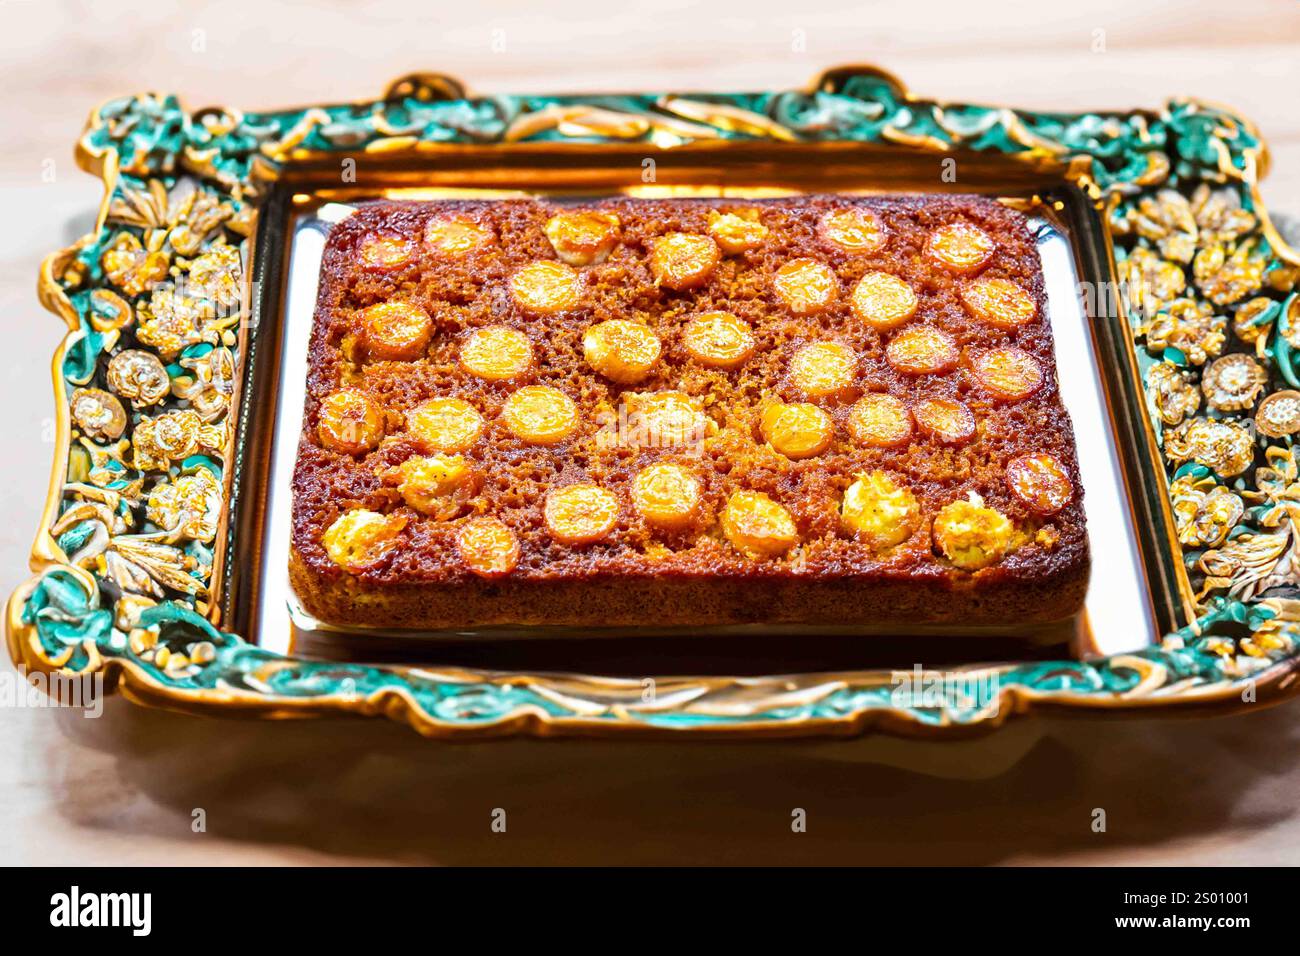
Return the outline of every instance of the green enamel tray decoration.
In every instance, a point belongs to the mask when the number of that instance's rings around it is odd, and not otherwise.
[[[7,641],[13,660],[31,672],[105,676],[108,685],[139,701],[186,711],[286,716],[336,712],[389,715],[433,736],[533,733],[850,734],[873,728],[908,734],[986,730],[1030,709],[1230,708],[1294,692],[1300,661],[1300,478],[1292,438],[1300,429],[1300,261],[1271,224],[1255,189],[1267,163],[1266,147],[1249,122],[1201,102],[1174,99],[1159,111],[1062,114],[920,100],[878,69],[848,68],[826,74],[807,90],[752,94],[472,97],[445,76],[419,75],[400,80],[378,101],[261,113],[216,108],[189,114],[173,96],[148,94],[111,100],[94,111],[76,152],[81,166],[102,178],[106,190],[95,231],[46,259],[40,274],[40,300],[68,326],[52,368],[59,426],[51,487],[31,561],[34,574],[8,602]],[[706,141],[855,142],[1060,165],[1104,214],[1153,432],[1163,464],[1194,613],[1156,647],[1096,660],[998,664],[969,672],[997,681],[992,699],[900,697],[889,671],[660,679],[650,700],[640,680],[332,663],[276,655],[214,625],[223,575],[220,541],[240,462],[241,372],[254,357],[242,329],[259,203],[284,169],[301,161],[369,154],[431,153],[456,145],[637,143],[652,151]]]

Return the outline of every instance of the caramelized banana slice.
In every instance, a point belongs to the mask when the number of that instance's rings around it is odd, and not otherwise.
[[[544,445],[556,444],[570,437],[576,429],[579,421],[577,405],[568,396],[556,389],[548,386],[534,385],[519,389],[508,398],[500,415],[507,428],[519,438],[531,444]]]
[[[886,359],[893,368],[908,375],[941,374],[950,371],[956,367],[960,356],[957,344],[951,335],[933,326],[927,325],[917,325],[903,330],[892,338],[886,347]]]
[[[761,416],[760,428],[764,438],[773,450],[791,459],[802,459],[819,455],[829,447],[833,438],[833,422],[828,414],[812,403],[781,404],[775,403],[766,407]]]
[[[885,226],[874,213],[860,208],[847,208],[826,213],[820,220],[818,230],[824,240],[849,253],[869,253],[877,251],[884,246],[886,239]]]
[[[427,224],[424,233],[424,245],[435,254],[450,258],[460,257],[495,244],[496,237],[491,228],[462,217],[443,217],[431,219]]]
[[[911,411],[900,399],[888,394],[872,393],[863,396],[850,411],[848,426],[851,435],[858,442],[869,447],[898,447],[908,443],[913,433],[913,423]]]
[[[686,469],[676,464],[662,463],[649,466],[638,472],[633,481],[633,503],[636,511],[646,522],[663,528],[677,530],[689,525],[699,510],[701,499],[701,485],[699,479]]]
[[[940,227],[932,232],[927,243],[927,254],[934,263],[951,272],[963,275],[973,274],[985,266],[993,255],[995,243],[983,230],[966,221],[958,221]]]
[[[1037,305],[1033,297],[1016,283],[1004,279],[990,278],[977,280],[968,284],[961,289],[960,296],[968,311],[975,317],[998,328],[1009,331],[1021,327],[1034,319],[1037,314]]]
[[[660,358],[661,341],[649,327],[632,321],[615,319],[602,322],[588,329],[583,338],[584,355],[589,365],[600,374],[619,384],[634,384],[649,375]]]
[[[905,323],[915,314],[919,302],[914,291],[906,282],[891,274],[880,272],[866,273],[855,288],[852,299],[852,310],[860,320],[878,331],[888,331]]]
[[[322,543],[328,556],[335,564],[352,573],[360,572],[376,564],[398,544],[398,536],[406,524],[406,518],[399,515],[386,515],[365,509],[353,509],[339,516],[323,534]]]
[[[1057,513],[1073,499],[1073,485],[1064,468],[1053,456],[1046,454],[1019,456],[1008,463],[1006,474],[1007,484],[1012,493],[1034,512],[1046,516]]]
[[[364,241],[359,253],[360,262],[363,268],[372,271],[386,271],[398,268],[411,260],[414,251],[412,245],[407,239],[397,236],[371,236]]]
[[[466,451],[476,443],[482,434],[484,424],[481,416],[471,404],[460,399],[439,397],[428,400],[406,414],[407,428],[412,437],[432,451],[454,454]]]
[[[383,302],[368,307],[360,312],[365,347],[370,356],[384,360],[407,361],[416,359],[422,356],[432,336],[433,322],[429,315],[418,305],[402,302]]]
[[[617,245],[621,219],[615,214],[589,211],[579,211],[554,215],[547,223],[545,229],[546,235],[560,260],[571,266],[586,266],[604,262]]]
[[[520,545],[514,532],[500,520],[490,517],[478,517],[468,520],[457,535],[457,549],[462,560],[472,573],[488,579],[498,578],[510,573],[517,565],[520,554]]]
[[[384,418],[381,408],[364,393],[358,390],[346,388],[330,393],[320,405],[317,433],[321,442],[326,448],[346,454],[359,455],[375,447],[384,436]]]
[[[971,492],[968,500],[955,501],[941,508],[933,521],[932,535],[935,549],[958,568],[973,571],[992,565],[1003,558],[1011,549],[1014,537],[1014,527],[1006,516],[986,505],[978,494]]]
[[[582,282],[580,275],[570,267],[560,262],[548,260],[541,260],[525,266],[514,273],[509,282],[512,297],[520,308],[531,315],[544,316],[575,308],[580,302]]]
[[[759,248],[768,234],[768,228],[762,224],[759,209],[749,208],[726,213],[711,212],[709,218],[709,233],[725,253],[734,255]]]
[[[461,366],[468,372],[487,381],[502,381],[520,377],[528,372],[533,366],[533,349],[529,339],[523,332],[503,326],[490,326],[473,331],[462,347],[459,358]]]
[[[899,545],[913,534],[920,522],[920,509],[914,494],[885,472],[877,470],[859,477],[846,489],[841,506],[841,519],[844,528],[877,552]]]
[[[628,422],[634,444],[644,447],[672,447],[699,443],[716,430],[716,426],[686,393],[676,391],[651,393],[630,393],[625,396],[628,410]]]
[[[789,511],[764,493],[740,490],[731,495],[724,509],[721,520],[722,530],[729,542],[742,554],[751,559],[779,557],[799,542],[797,528]]]
[[[649,265],[658,284],[677,291],[683,291],[697,287],[707,282],[721,259],[721,253],[717,244],[711,237],[686,233],[670,233],[654,241]]]
[[[806,395],[813,398],[834,396],[843,398],[853,391],[857,367],[857,358],[853,350],[838,342],[824,342],[805,345],[795,353],[790,362],[790,373],[793,384]]]
[[[719,369],[732,370],[744,364],[753,353],[756,345],[755,338],[748,324],[730,312],[715,311],[700,314],[691,320],[684,329],[682,338],[683,346],[689,355],[700,364]]]
[[[544,508],[544,520],[554,540],[567,545],[588,544],[602,539],[612,531],[617,521],[619,510],[618,498],[611,492],[594,484],[576,484],[552,491],[547,497]]]
[[[821,314],[831,307],[836,298],[838,285],[835,275],[829,267],[812,259],[800,258],[786,263],[777,270],[773,278],[773,287],[779,299],[795,316],[809,316]]]
[[[915,406],[914,413],[918,428],[925,435],[942,444],[956,446],[968,443],[976,433],[976,421],[974,415],[964,403],[954,400],[930,398],[922,400]]]
[[[464,498],[476,491],[479,484],[479,478],[462,456],[438,454],[434,456],[409,458],[394,469],[391,475],[398,480],[398,491],[409,506],[422,513],[443,520],[449,520],[460,512]]]
[[[1041,366],[1033,356],[1022,350],[1012,347],[1002,347],[989,350],[978,357],[974,365],[974,375],[981,386],[996,398],[1009,402],[1016,402],[1029,397],[1041,387],[1044,377]]]

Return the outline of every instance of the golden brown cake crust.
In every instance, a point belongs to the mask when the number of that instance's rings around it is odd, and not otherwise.
[[[525,313],[510,296],[509,279],[522,265],[557,258],[544,230],[550,216],[576,207],[532,200],[369,204],[333,229],[326,247],[309,359],[305,423],[294,479],[292,584],[308,612],[337,624],[465,629],[490,624],[699,625],[758,622],[828,624],[946,623],[1003,625],[1060,619],[1080,608],[1090,563],[1071,421],[1059,398],[1040,262],[1023,215],[978,197],[798,198],[776,200],[610,200],[580,205],[619,216],[619,241],[605,262],[577,267],[583,285],[579,307],[543,318]],[[433,397],[457,397],[476,407],[486,425],[482,437],[464,454],[482,483],[451,520],[414,511],[385,472],[426,451],[404,430],[405,413]],[[829,450],[793,461],[765,445],[758,418],[766,403],[810,401],[790,380],[789,359],[800,346],[825,340],[845,344],[860,358],[852,395],[815,399],[835,424]],[[861,276],[878,270],[900,277],[915,290],[920,304],[908,326],[930,324],[953,336],[961,355],[954,371],[917,377],[896,372],[884,355],[894,331],[879,332],[853,314],[850,297]],[[979,277],[1011,280],[1034,297],[1038,316],[1009,331],[974,318],[958,294],[968,278],[934,267],[925,248],[932,229],[957,221],[975,224],[997,243]],[[898,448],[867,448],[852,439],[847,422],[854,397],[871,391],[894,394],[910,406],[928,397],[962,400],[979,422],[974,441],[952,448],[917,434]],[[708,235],[711,214],[758,209],[768,232],[758,249],[724,256],[703,286],[679,293],[656,283],[648,262],[655,239],[673,231]],[[882,556],[844,531],[839,502],[857,475],[878,470],[896,477],[916,495],[923,518],[909,539]],[[974,493],[1020,528],[1020,543],[997,563],[973,573],[955,568],[934,548],[929,525],[940,508]],[[688,447],[636,447],[619,440],[620,407],[629,393],[685,391],[711,419],[711,436]],[[791,512],[799,543],[783,557],[756,560],[739,553],[719,531],[718,515],[734,491],[764,492]],[[583,358],[583,335],[592,325],[623,318],[651,327],[662,343],[662,358],[644,381],[622,386],[594,372]],[[614,492],[621,508],[613,531],[601,542],[577,546],[556,542],[543,522],[543,501],[552,489],[588,481]],[[638,470],[658,462],[680,463],[702,482],[702,507],[685,527],[668,532],[645,522],[630,504],[630,485]],[[581,413],[577,432],[556,446],[529,445],[512,435],[498,418],[506,397],[528,383],[554,386],[575,400]],[[408,362],[369,358],[356,346],[362,308],[392,300],[418,304],[434,321],[424,356]],[[318,437],[321,401],[342,386],[362,391],[382,409],[387,435],[375,448],[355,456],[328,449]],[[359,508],[406,518],[394,547],[362,570],[345,571],[328,556],[321,537],[341,514]],[[457,360],[468,333],[489,325],[518,329],[530,338],[537,362],[525,377],[490,383],[466,373]],[[756,348],[739,370],[710,369],[687,356],[681,336],[688,319],[709,311],[730,311],[752,327]],[[455,544],[465,520],[482,514],[501,519],[519,538],[519,563],[507,576],[490,581],[468,572]],[[1007,488],[1006,465],[1025,454],[1048,454],[1061,463],[1075,490],[1069,504],[1051,516],[1035,514]],[[997,401],[977,385],[973,364],[988,350],[1011,345],[1038,359],[1045,379],[1036,393],[1018,402]],[[771,278],[782,265],[803,257],[828,265],[838,282],[836,303],[820,316],[795,317],[774,293]],[[825,212],[848,207],[870,210],[885,225],[886,244],[877,251],[843,251],[817,230]],[[427,222],[452,215],[489,228],[496,242],[461,259],[433,256],[420,246]],[[385,271],[361,267],[361,247],[378,236],[406,238],[417,251],[407,263]]]

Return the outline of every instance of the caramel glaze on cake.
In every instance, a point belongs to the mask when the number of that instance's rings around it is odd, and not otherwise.
[[[305,423],[294,480],[292,585],[308,612],[329,623],[433,629],[505,624],[652,627],[749,623],[1017,625],[1065,618],[1081,606],[1090,562],[1071,422],[1059,396],[1040,265],[1023,215],[978,197],[815,198],[762,201],[620,199],[573,205],[532,201],[387,202],[364,206],[329,236],[310,350]]]

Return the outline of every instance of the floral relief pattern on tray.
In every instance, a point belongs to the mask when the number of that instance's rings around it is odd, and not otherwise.
[[[1300,262],[1272,227],[1255,188],[1268,156],[1255,130],[1243,120],[1193,101],[1175,100],[1158,112],[1050,114],[920,100],[878,70],[850,69],[829,73],[809,90],[759,94],[469,97],[451,80],[427,74],[398,80],[380,101],[259,114],[220,109],[188,114],[174,98],[149,94],[110,101],[96,110],[78,148],[78,160],[106,182],[98,230],[44,261],[40,298],[69,328],[55,359],[58,458],[29,579],[9,601],[6,633],[14,660],[33,671],[102,674],[133,699],[193,711],[286,714],[344,712],[388,715],[428,734],[659,732],[798,734],[993,728],[1012,713],[1051,707],[1226,706],[1291,690],[1300,657],[1296,527],[1300,487],[1292,439],[1299,430]],[[250,238],[266,185],[294,161],[326,155],[436,150],[444,144],[640,142],[658,148],[703,140],[878,143],[925,151],[974,150],[1019,161],[1060,163],[1105,215],[1151,418],[1166,465],[1173,513],[1195,596],[1196,617],[1148,650],[1095,660],[1017,663],[969,670],[997,688],[994,695],[901,697],[887,670],[756,678],[662,678],[648,701],[640,681],[312,662],[278,655],[213,625],[212,603],[223,581],[221,542],[238,461],[239,381],[249,355],[244,327]]]

